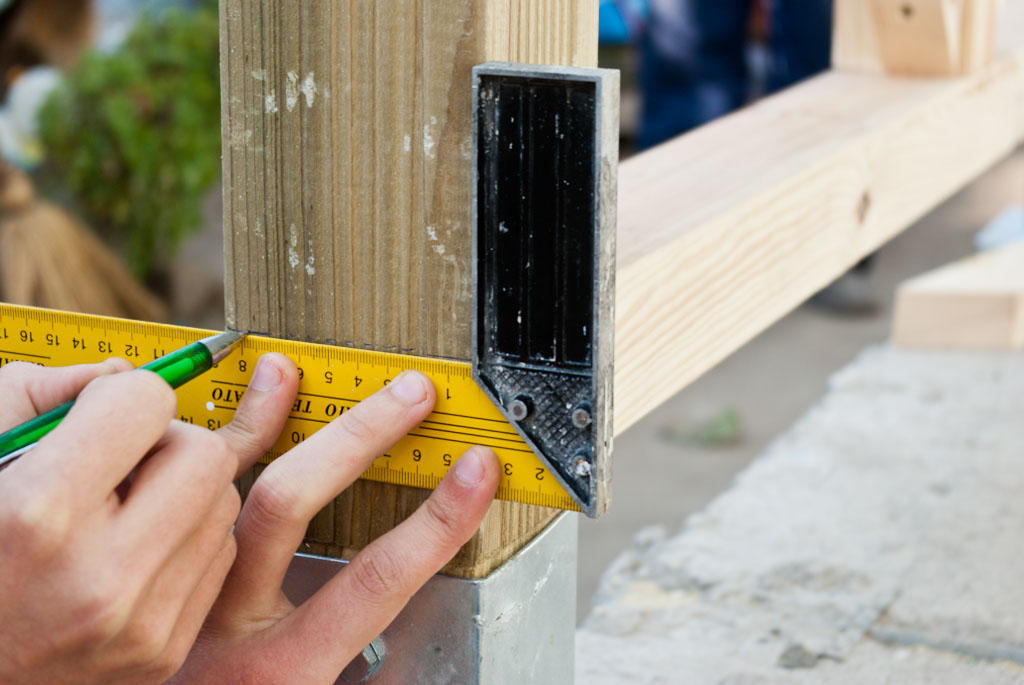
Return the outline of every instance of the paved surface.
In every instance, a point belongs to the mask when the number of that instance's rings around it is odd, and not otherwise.
[[[881,347],[870,350],[833,378],[828,395],[738,478],[735,485],[670,538],[657,528],[642,532],[634,549],[619,557],[603,580],[596,605],[577,636],[577,683],[700,683],[738,685],[800,683],[1024,683],[1024,445],[1024,354],[919,353]]]
[[[806,307],[796,310],[616,440],[612,512],[598,521],[581,520],[578,614],[585,616],[602,573],[642,527],[661,524],[674,533],[688,514],[699,510],[729,486],[734,476],[824,394],[829,376],[856,357],[866,347],[886,340],[889,334],[892,296],[896,286],[907,278],[973,252],[972,237],[1010,203],[1024,203],[1024,152],[1017,153],[880,250],[874,263],[870,285],[883,307],[875,317],[840,319]],[[729,408],[741,421],[740,435],[731,443],[708,447],[679,438],[677,434]]]

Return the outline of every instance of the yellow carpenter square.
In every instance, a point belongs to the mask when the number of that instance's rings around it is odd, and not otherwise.
[[[487,445],[497,453],[502,463],[502,478],[497,495],[499,499],[578,511],[578,507],[473,381],[469,363],[250,336],[232,354],[209,372],[177,390],[179,420],[215,429],[229,422],[245,389],[259,355],[274,351],[290,357],[300,369],[300,390],[282,434],[262,461],[270,462],[379,389],[406,368],[418,370],[429,376],[435,385],[438,399],[433,413],[362,475],[366,479],[433,489],[460,454],[472,444]],[[28,361],[51,367],[97,362],[112,356],[122,356],[138,366],[213,333],[204,330],[0,304],[0,366],[13,361]]]

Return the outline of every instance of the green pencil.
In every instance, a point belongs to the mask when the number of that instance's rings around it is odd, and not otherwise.
[[[195,342],[140,367],[155,372],[173,388],[177,388],[202,374],[230,353],[246,334],[232,331],[228,331]],[[47,412],[0,435],[0,467],[32,449],[40,439],[54,429],[63,419],[73,405],[72,401]]]

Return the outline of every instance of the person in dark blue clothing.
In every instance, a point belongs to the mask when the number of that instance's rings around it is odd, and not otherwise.
[[[760,90],[770,94],[830,68],[833,0],[650,0],[645,28],[640,31],[640,85],[643,96],[643,109],[636,147],[642,151],[744,106]],[[836,314],[871,314],[878,308],[866,281],[871,262],[870,255],[811,300],[812,304]],[[759,40],[767,44],[767,68],[758,89],[748,47]]]
[[[832,0],[651,0],[648,20],[640,38],[640,81],[644,102],[638,145],[641,149],[652,146],[743,106],[751,97],[753,76],[748,61],[748,46],[758,33],[768,33],[769,66],[765,85],[768,92],[774,92],[828,68],[830,61],[832,15]]]

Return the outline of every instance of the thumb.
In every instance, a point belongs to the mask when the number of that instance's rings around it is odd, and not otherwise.
[[[101,376],[130,370],[135,367],[125,359],[112,358],[100,363],[49,368],[23,362],[15,362],[4,365],[0,374],[0,431],[7,430],[73,399],[93,380]]]

